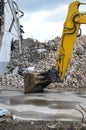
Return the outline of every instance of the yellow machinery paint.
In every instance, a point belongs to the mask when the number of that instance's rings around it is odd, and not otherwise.
[[[71,57],[71,55],[74,45],[77,35],[78,37],[78,33],[80,26],[80,24],[86,24],[86,13],[82,12],[84,13],[80,13],[79,10],[80,3],[81,4],[86,4],[86,3],[82,3],[77,0],[73,2],[69,5],[67,17],[65,22],[64,25],[63,31],[61,39],[59,48],[56,60],[57,61],[56,64],[56,69],[58,73],[61,80],[63,80],[68,67],[69,62]]]

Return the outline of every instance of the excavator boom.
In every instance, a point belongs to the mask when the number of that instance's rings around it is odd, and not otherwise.
[[[56,64],[56,71],[58,71],[59,76],[61,80],[63,80],[68,67],[69,62],[71,57],[72,52],[75,42],[77,35],[78,37],[78,32],[80,28],[80,24],[86,24],[86,13],[81,13],[79,12],[79,8],[80,4],[86,4],[84,3],[80,3],[79,1],[75,1],[73,2],[69,5],[69,7],[67,17],[65,22],[64,25],[62,36],[60,43],[60,44],[56,60],[57,61]]]
[[[24,86],[25,90],[24,93],[39,92],[41,88],[41,91],[43,91],[43,88],[50,84],[52,82],[62,82],[65,76],[65,74],[67,70],[69,62],[71,58],[72,51],[75,43],[76,37],[78,36],[78,32],[80,28],[81,23],[82,24],[86,24],[86,13],[80,13],[79,10],[79,6],[82,4],[86,4],[86,3],[82,3],[77,0],[76,0],[69,5],[67,17],[64,24],[62,35],[60,42],[59,48],[57,53],[56,62],[56,68],[53,69],[43,73],[25,73],[24,78]]]

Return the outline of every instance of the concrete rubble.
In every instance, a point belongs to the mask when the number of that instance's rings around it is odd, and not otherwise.
[[[57,37],[56,38],[45,43],[41,43],[37,40],[32,39],[28,38],[29,39],[23,39],[22,44],[22,52],[20,55],[19,50],[18,42],[16,40],[14,45],[14,49],[11,53],[11,60],[7,67],[7,70],[5,74],[3,75],[1,75],[0,82],[1,87],[4,86],[9,86],[14,87],[14,86],[18,88],[20,87],[22,88],[24,87],[24,83],[23,74],[25,71],[33,71],[38,72],[43,71],[43,72],[47,70],[52,68],[56,64],[56,60],[55,59],[57,54],[57,50],[59,46],[60,39],[61,38]],[[74,48],[72,56],[67,72],[63,83],[52,83],[47,87],[50,88],[54,88],[58,87],[62,88],[64,87],[77,88],[81,88],[86,87],[86,36],[82,36],[78,38],[77,39]]]

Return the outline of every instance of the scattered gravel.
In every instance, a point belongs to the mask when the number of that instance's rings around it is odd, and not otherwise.
[[[0,124],[0,130],[85,130],[85,128],[81,123],[73,122],[66,122],[58,121],[60,122],[56,121],[12,121],[6,122],[8,121],[2,121]]]

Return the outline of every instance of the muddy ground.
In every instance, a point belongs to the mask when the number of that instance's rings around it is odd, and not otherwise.
[[[49,120],[51,121],[45,120],[27,120],[29,121],[25,120],[13,119],[13,116],[11,116],[7,115],[9,116],[4,116],[0,117],[0,130],[86,130],[86,125],[84,121],[83,123],[83,119],[79,121],[65,121],[65,118],[64,121],[58,120],[59,121],[51,119]],[[5,94],[6,96],[6,93]]]
[[[81,123],[73,122],[64,122],[58,121],[60,122],[56,121],[4,121],[0,122],[0,130],[86,130],[86,126],[85,128]]]

